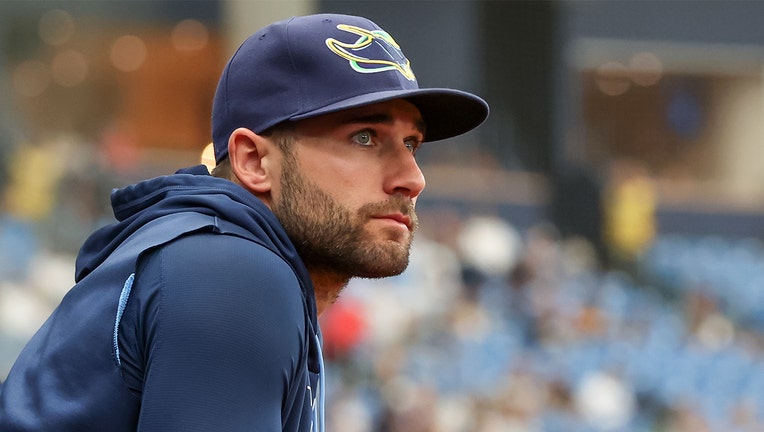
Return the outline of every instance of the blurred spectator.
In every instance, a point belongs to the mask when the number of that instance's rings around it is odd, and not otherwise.
[[[633,270],[633,266],[640,257],[651,245],[656,231],[655,213],[657,204],[657,199],[653,183],[645,166],[636,160],[615,160],[609,170],[608,179],[604,194],[604,223],[605,240],[608,248],[611,261],[615,266],[623,266],[627,269]]]

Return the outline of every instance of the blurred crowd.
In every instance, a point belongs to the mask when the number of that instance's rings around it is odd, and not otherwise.
[[[563,236],[553,224],[544,221],[522,231],[498,215],[476,215],[424,204],[421,211],[422,228],[417,235],[409,269],[400,276],[382,280],[353,280],[337,304],[321,318],[329,376],[329,429],[338,432],[566,432],[589,431],[741,432],[764,431],[764,271],[764,244],[754,239],[733,240],[720,237],[637,236],[640,246],[625,265],[604,264],[595,246],[579,236]],[[104,162],[103,155],[62,140],[24,148],[19,172],[8,171],[3,184],[3,207],[0,213],[0,379],[5,375],[17,352],[72,284],[74,254],[87,233],[111,218],[107,199],[110,188],[128,181]]]
[[[381,281],[356,281],[324,319],[324,332],[334,381],[331,386],[333,431],[443,431],[508,432],[645,431],[688,432],[719,431],[764,431],[764,293],[759,282],[764,281],[764,244],[752,239],[734,240],[711,236],[692,238],[660,235],[628,270],[602,267],[591,244],[580,238],[562,238],[555,227],[544,223],[518,233],[509,222],[493,216],[445,217],[442,213],[428,215],[425,220],[439,226],[439,233],[426,232],[417,240],[411,268],[400,277]]]

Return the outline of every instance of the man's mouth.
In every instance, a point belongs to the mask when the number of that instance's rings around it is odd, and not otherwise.
[[[379,215],[372,217],[375,219],[385,220],[389,220],[403,225],[410,231],[412,230],[412,224],[411,219],[409,216],[398,213],[392,213],[390,214]]]

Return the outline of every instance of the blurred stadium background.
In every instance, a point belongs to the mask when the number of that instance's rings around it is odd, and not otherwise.
[[[388,30],[404,48],[422,85],[456,87],[482,94],[493,106],[485,126],[460,138],[427,146],[419,155],[429,185],[420,202],[422,225],[408,272],[383,281],[353,281],[339,303],[322,318],[331,377],[329,430],[340,432],[403,431],[411,432],[764,431],[764,169],[760,169],[764,140],[764,1],[458,1],[294,1],[199,0],[195,1],[4,1],[0,6],[0,381],[23,345],[73,283],[73,258],[88,232],[111,220],[109,190],[199,162],[209,138],[210,106],[218,74],[227,58],[245,36],[268,22],[293,15],[326,11],[366,15]]]

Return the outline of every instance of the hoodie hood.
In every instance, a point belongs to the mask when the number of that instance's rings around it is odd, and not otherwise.
[[[112,252],[141,227],[158,218],[174,213],[193,212],[216,217],[232,223],[251,233],[258,242],[286,259],[302,281],[310,281],[308,272],[278,220],[266,205],[243,188],[230,181],[211,176],[204,165],[180,170],[173,175],[158,177],[112,191],[111,202],[117,222],[99,229],[88,238],[81,248],[76,261],[75,278],[77,283],[100,265]]]

